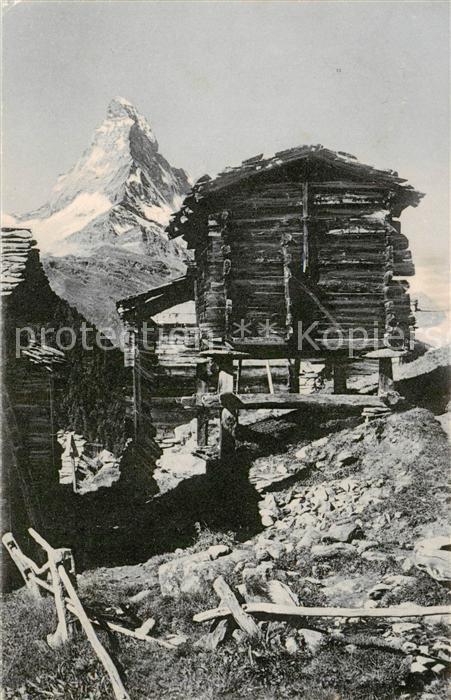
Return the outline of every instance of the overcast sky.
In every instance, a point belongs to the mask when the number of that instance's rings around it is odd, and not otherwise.
[[[410,237],[417,264],[434,264],[441,273],[445,269],[448,247],[448,3],[435,0],[424,2],[378,2],[373,0],[342,2],[244,2],[51,1],[23,0],[6,10],[4,18],[3,93],[4,167],[3,210],[20,214],[44,203],[58,175],[69,168],[89,143],[93,130],[103,120],[108,102],[117,94],[128,99],[149,118],[163,153],[173,165],[184,167],[194,177],[214,172],[263,151],[267,153],[305,143],[316,143],[355,154],[363,162],[395,169],[427,195],[420,207],[403,215],[403,231]]]

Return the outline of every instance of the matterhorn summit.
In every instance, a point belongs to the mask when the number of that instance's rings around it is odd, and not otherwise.
[[[180,274],[184,269],[184,251],[179,243],[168,240],[164,230],[171,214],[179,208],[183,196],[191,186],[185,170],[172,167],[160,152],[158,142],[147,119],[129,101],[117,96],[109,103],[105,119],[95,131],[90,144],[72,168],[58,179],[46,203],[35,211],[15,217],[16,223],[31,228],[43,255],[43,262],[53,288],[101,328],[116,324],[115,300],[138,293]]]
[[[106,119],[96,130],[90,145],[69,172],[60,176],[50,195],[49,201],[37,210],[19,217],[21,222],[32,228],[43,252],[50,252],[54,255],[84,254],[87,248],[98,245],[100,241],[123,244],[130,243],[130,235],[136,226],[165,226],[171,213],[178,209],[182,196],[189,188],[188,177],[183,170],[172,167],[158,151],[158,143],[148,122],[131,103],[122,98],[114,98],[108,106]],[[114,240],[128,233],[124,241]]]

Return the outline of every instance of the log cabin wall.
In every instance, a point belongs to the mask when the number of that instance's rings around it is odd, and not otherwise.
[[[292,354],[295,348],[299,320],[306,329],[312,322],[317,324],[313,336],[321,348],[325,336],[335,346],[334,338],[338,331],[344,339],[344,349],[355,339],[360,344],[363,330],[367,335],[369,348],[388,340],[393,344],[408,344],[413,318],[410,314],[409,284],[397,277],[415,274],[407,239],[400,232],[400,222],[393,217],[393,192],[390,186],[351,180],[331,179],[331,172],[322,181],[314,171],[307,180],[306,173],[292,168],[278,173],[278,181],[261,179],[247,181],[207,201],[195,242],[196,282],[196,307],[203,340],[225,340],[242,349],[278,349],[283,353]],[[315,350],[311,346],[305,352],[314,356]]]
[[[303,188],[299,183],[251,183],[223,200],[224,208],[209,212],[205,217],[205,236],[195,248],[196,275],[196,310],[203,341],[225,339],[243,346],[284,346],[293,333],[294,315],[289,289],[292,270],[301,265],[303,232],[302,227],[302,208]]]
[[[410,314],[410,299],[407,293],[408,284],[396,280],[394,276],[414,274],[407,238],[400,234],[400,223],[393,220],[390,209],[391,191],[386,188],[358,182],[335,182],[311,183],[312,198],[310,224],[310,235],[315,248],[316,268],[312,274],[322,301],[345,335],[354,332],[356,338],[360,337],[356,329],[364,329],[371,338],[376,338],[380,344],[385,340],[401,342],[401,336],[408,343],[412,318]],[[317,317],[319,336],[331,326],[330,319],[320,312]]]

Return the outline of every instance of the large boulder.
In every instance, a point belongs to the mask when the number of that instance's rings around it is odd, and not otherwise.
[[[223,556],[218,556],[218,547],[211,547],[210,549],[197,553],[175,558],[160,566],[158,574],[160,587],[162,595],[175,598],[183,594],[195,594],[205,592],[206,585],[211,583],[220,575],[227,577],[232,573],[238,563],[245,561],[251,557],[247,550],[236,550]]]

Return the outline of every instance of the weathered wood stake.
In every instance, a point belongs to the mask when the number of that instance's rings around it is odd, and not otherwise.
[[[236,442],[235,436],[237,421],[236,412],[223,407],[221,411],[220,420],[219,443],[219,453],[220,461],[226,463],[232,463],[235,458]],[[218,385],[218,391],[219,395],[223,393],[232,393],[234,387],[233,358],[221,358]]]
[[[261,634],[259,627],[252,617],[244,611],[235,595],[230,587],[222,576],[220,576],[213,582],[213,588],[221,600],[221,604],[227,607],[239,627],[250,637],[259,637]]]
[[[380,396],[385,394],[390,391],[394,390],[393,370],[392,363],[392,358],[388,357],[379,359],[379,372],[378,395]]]
[[[295,358],[294,360],[289,360],[289,389],[290,393],[298,394],[300,386],[299,377],[300,372],[301,362],[299,358]]]
[[[347,370],[346,365],[342,362],[335,360],[333,364],[333,390],[334,394],[346,394],[347,388]]]
[[[198,406],[197,411],[197,446],[206,446],[208,443],[208,412],[204,409]],[[208,385],[206,377],[206,361],[197,361],[196,368],[197,396],[200,397],[208,392]]]

